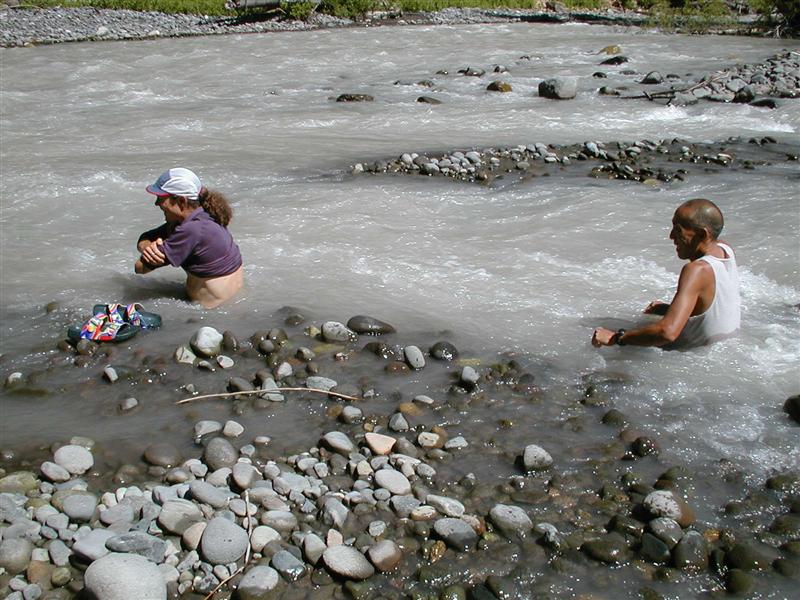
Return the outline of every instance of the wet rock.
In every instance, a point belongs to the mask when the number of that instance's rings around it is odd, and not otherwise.
[[[359,315],[350,318],[347,323],[347,327],[354,332],[358,334],[378,335],[394,333],[396,330],[392,325],[375,318],[368,316]]]
[[[651,71],[642,79],[640,83],[646,85],[659,84],[663,82],[664,78],[659,71]]]
[[[286,550],[280,550],[274,554],[270,562],[271,565],[286,581],[293,582],[298,580],[304,576],[306,572],[306,567],[304,563],[290,552]]]
[[[99,600],[129,600],[133,598],[138,598],[152,600],[166,600],[167,594],[166,585],[160,571],[156,565],[141,556],[134,554],[111,553],[93,562],[86,571],[84,578],[86,590]]]
[[[650,493],[646,496],[643,502],[643,506],[647,510],[655,517],[666,517],[674,520],[684,528],[693,522],[694,516],[692,512],[684,502],[675,496],[672,492],[664,490],[659,490]]]
[[[775,518],[769,528],[770,532],[780,535],[796,537],[800,536],[800,515],[794,514],[784,514]]]
[[[344,342],[355,341],[357,338],[357,334],[342,323],[331,321],[323,323],[321,332],[324,339],[329,342]]]
[[[306,387],[312,389],[316,389],[324,391],[329,391],[338,385],[337,381],[328,377],[318,376],[311,376],[306,379]]]
[[[533,529],[533,524],[525,511],[518,506],[512,505],[496,504],[490,511],[489,515],[492,521],[503,534],[510,538],[526,536]]]
[[[706,568],[708,564],[708,553],[707,544],[705,538],[698,531],[688,530],[675,547],[673,551],[673,563],[676,568],[687,570],[701,570]]]
[[[599,65],[609,65],[613,66],[623,64],[628,62],[630,60],[626,57],[621,55],[620,56],[616,56],[603,60]]]
[[[34,473],[27,471],[18,471],[0,479],[0,493],[10,493],[25,494],[30,491],[38,489],[39,485],[39,480]]]
[[[421,350],[417,346],[409,345],[403,349],[405,360],[411,368],[416,370],[424,368],[425,364],[424,356]]]
[[[788,398],[783,405],[783,409],[795,422],[800,423],[800,394],[793,396]]]
[[[459,382],[461,386],[468,391],[472,391],[477,388],[478,381],[480,380],[480,376],[475,369],[469,366],[464,366],[461,371],[459,378]]]
[[[512,87],[509,83],[501,81],[494,81],[488,85],[486,89],[488,91],[501,92],[506,93],[512,91]]]
[[[367,556],[377,570],[384,572],[392,571],[399,565],[402,558],[402,552],[397,544],[391,540],[381,540],[369,548],[367,552]]]
[[[336,98],[336,102],[370,102],[374,101],[374,97],[367,94],[345,93],[340,95]]]
[[[660,517],[652,520],[648,523],[647,528],[652,534],[663,542],[671,549],[679,542],[683,535],[683,531],[679,524],[673,519],[665,517]]]
[[[670,559],[670,548],[661,540],[651,533],[644,533],[641,538],[640,554],[644,559],[657,564],[662,563],[667,563]]]
[[[749,593],[754,587],[754,581],[752,577],[744,571],[737,569],[731,569],[727,574],[725,578],[725,585],[728,592],[734,595],[744,595]]]
[[[439,341],[432,345],[429,350],[429,355],[437,360],[447,361],[451,361],[458,357],[459,354],[457,348],[451,343],[444,341]]]
[[[530,444],[525,449],[522,458],[523,467],[525,471],[533,471],[544,470],[548,468],[553,464],[553,460],[550,454],[541,447],[535,444]]]
[[[423,103],[433,105],[438,105],[443,104],[441,100],[428,96],[419,96],[416,101],[419,103]]]
[[[371,451],[377,455],[386,455],[390,454],[397,441],[396,438],[386,435],[369,432],[365,434],[365,440]]]
[[[749,105],[754,107],[770,109],[778,109],[779,103],[775,99],[769,98],[763,98],[749,102]]]
[[[361,552],[350,546],[340,545],[326,549],[322,556],[322,560],[328,570],[335,574],[348,579],[357,580],[363,580],[372,576],[376,572],[374,568]]]
[[[425,499],[426,504],[430,505],[440,513],[449,517],[461,517],[465,512],[465,507],[461,502],[455,499],[440,495],[428,494]]]
[[[231,467],[238,459],[239,453],[227,439],[221,437],[217,437],[210,440],[206,446],[203,453],[203,460],[213,471],[226,467]]]
[[[561,100],[575,98],[577,91],[577,77],[557,77],[541,81],[538,87],[539,95],[545,98]]]
[[[278,573],[272,568],[266,565],[260,564],[251,568],[247,571],[239,582],[237,588],[237,594],[241,600],[260,600],[265,597],[277,587],[279,580]]]
[[[734,93],[733,103],[742,103],[744,104],[752,102],[755,98],[755,93],[751,86],[746,85]]]
[[[482,77],[485,73],[484,69],[468,67],[467,68],[459,70],[458,73],[469,77]]]
[[[464,551],[468,550],[474,546],[478,539],[477,535],[473,528],[463,520],[455,518],[444,518],[437,520],[434,524],[434,529],[437,535],[450,547],[458,551]]]
[[[144,453],[144,458],[149,464],[169,468],[176,466],[182,461],[182,456],[175,446],[166,442],[157,442],[147,447]]]
[[[757,548],[753,545],[740,543],[732,547],[725,555],[725,559],[726,563],[730,568],[745,571],[757,571],[769,569],[772,562],[773,558]]]
[[[628,555],[628,549],[623,537],[618,534],[613,533],[599,539],[587,541],[581,545],[581,551],[595,560],[608,564],[617,564],[627,559]]]
[[[54,454],[54,462],[65,469],[70,473],[76,475],[82,474],[91,468],[94,464],[94,460],[90,451],[82,446],[70,444],[60,447]]]
[[[212,327],[201,327],[193,336],[190,342],[190,346],[196,355],[201,357],[208,358],[214,357],[221,352],[223,339],[223,335],[218,331]]]

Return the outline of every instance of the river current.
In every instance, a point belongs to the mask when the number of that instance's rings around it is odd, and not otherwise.
[[[634,70],[701,74],[743,62],[761,62],[784,48],[799,50],[798,42],[734,37],[669,35],[613,26],[500,24],[494,25],[377,28],[129,42],[78,44],[2,50],[0,302],[3,376],[45,365],[68,323],[82,320],[95,302],[138,300],[163,316],[167,325],[158,341],[166,347],[187,341],[200,322],[246,335],[275,321],[269,317],[284,305],[293,305],[318,322],[366,313],[392,323],[410,344],[433,341],[442,330],[467,356],[488,357],[508,351],[530,364],[540,386],[551,390],[584,385],[587,377],[623,381],[611,389],[615,406],[666,441],[673,454],[700,468],[724,457],[744,466],[756,478],[800,463],[797,428],[781,410],[786,397],[800,392],[800,271],[798,168],[795,161],[770,172],[736,171],[655,187],[585,178],[540,178],[516,185],[488,187],[417,177],[350,175],[351,164],[418,152],[520,144],[682,138],[693,141],[770,136],[800,145],[800,105],[786,100],[776,110],[712,103],[678,108],[596,95],[599,49],[618,43]],[[691,353],[629,348],[591,348],[593,326],[633,326],[650,299],[670,300],[681,264],[667,235],[674,207],[690,197],[711,197],[727,217],[723,236],[736,250],[742,279],[743,325],[740,337]],[[132,273],[136,235],[161,221],[143,187],[171,166],[187,166],[231,198],[235,214],[231,229],[245,257],[246,288],[234,303],[216,312],[203,311],[178,299],[183,276],[173,268],[141,278]],[[105,442],[146,437],[171,412],[144,412],[119,422],[83,398],[2,399],[2,444],[10,448],[51,442],[77,432]],[[562,103],[536,96],[539,80],[566,72],[580,77],[578,98]],[[484,90],[496,64],[507,66],[514,93],[495,95]],[[371,93],[374,103],[335,103],[340,93]],[[279,431],[302,428],[302,416],[271,423]],[[482,79],[456,75],[467,66],[488,70]],[[414,101],[423,93],[444,101],[436,107]],[[434,90],[410,84],[427,79],[435,80]],[[60,309],[45,315],[44,306],[54,300]]]

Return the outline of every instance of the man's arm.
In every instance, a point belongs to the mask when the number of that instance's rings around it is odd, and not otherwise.
[[[702,291],[708,286],[713,284],[713,269],[704,261],[694,261],[684,266],[681,272],[676,293],[672,301],[668,306],[662,319],[655,323],[639,328],[627,331],[618,339],[616,332],[602,328],[596,329],[591,342],[596,346],[613,345],[620,342],[624,345],[651,346],[661,346],[674,342],[680,335],[699,300]]]

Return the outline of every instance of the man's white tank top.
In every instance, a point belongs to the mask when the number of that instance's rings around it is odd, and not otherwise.
[[[719,247],[725,252],[727,258],[721,259],[707,255],[698,259],[706,262],[713,268],[715,280],[715,295],[710,307],[703,313],[689,318],[678,339],[667,347],[671,349],[682,349],[709,344],[732,335],[740,328],[740,289],[738,272],[734,254],[731,248],[725,244],[718,243]]]

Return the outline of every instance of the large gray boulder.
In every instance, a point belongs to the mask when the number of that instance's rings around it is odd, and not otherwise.
[[[86,590],[90,593],[90,597],[100,600],[166,600],[167,594],[166,585],[159,569],[156,565],[140,555],[121,553],[111,553],[93,562],[86,571],[84,579]]]

